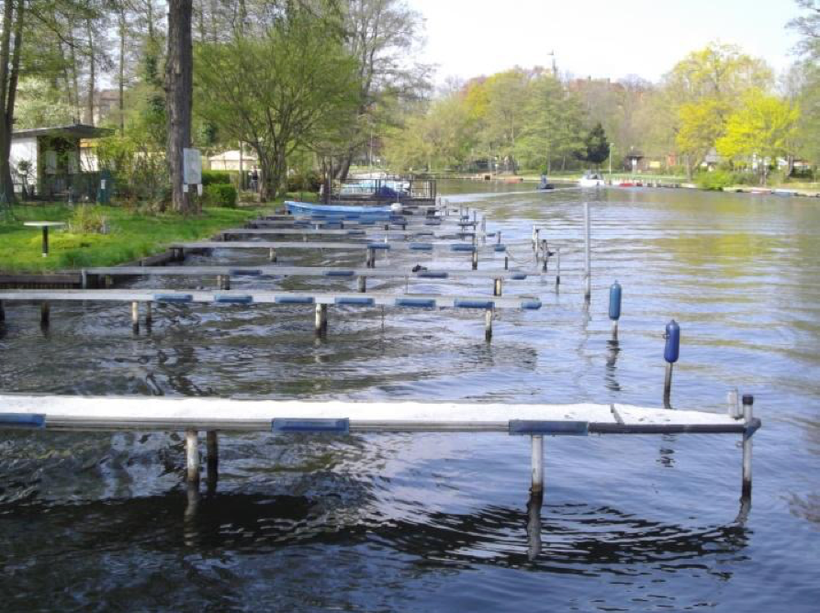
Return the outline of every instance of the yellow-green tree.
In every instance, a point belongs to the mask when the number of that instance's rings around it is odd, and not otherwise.
[[[700,165],[718,138],[722,137],[729,116],[747,91],[754,88],[768,89],[772,82],[772,72],[763,60],[744,54],[738,46],[713,43],[701,50],[692,52],[679,62],[665,78],[666,99],[673,103],[677,122],[675,127],[678,151],[686,156],[688,175]]]
[[[752,90],[744,96],[742,107],[731,114],[727,122],[725,135],[717,140],[717,149],[720,155],[735,160],[747,160],[753,156],[757,156],[761,184],[766,185],[769,165],[780,156],[784,157],[791,154],[800,115],[799,108],[777,97],[765,94],[758,90]]]

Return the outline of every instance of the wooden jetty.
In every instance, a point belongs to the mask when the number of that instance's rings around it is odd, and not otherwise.
[[[323,236],[342,237],[352,239],[366,239],[374,237],[403,240],[416,237],[425,237],[433,239],[452,239],[462,237],[472,238],[475,234],[472,230],[466,231],[455,228],[451,231],[437,232],[433,230],[421,229],[416,231],[386,230],[379,228],[368,229],[364,228],[347,229],[303,228],[233,228],[219,231],[217,234],[224,237],[235,236],[300,236],[304,237]]]
[[[422,309],[450,308],[483,310],[485,314],[485,340],[491,340],[493,314],[496,309],[539,310],[543,303],[536,297],[447,296],[427,294],[406,294],[370,293],[366,295],[347,292],[300,292],[257,290],[186,291],[155,289],[105,290],[0,290],[0,322],[6,318],[4,302],[34,301],[41,304],[41,324],[48,326],[50,319],[50,305],[54,302],[77,302],[94,301],[131,303],[132,325],[136,331],[139,326],[139,303],[146,304],[145,324],[150,325],[153,318],[151,304],[180,304],[204,303],[222,305],[237,305],[268,304],[288,306],[309,305],[315,308],[315,331],[319,334],[326,334],[328,322],[328,306],[371,307],[375,306]]]
[[[496,433],[531,437],[531,489],[539,492],[544,489],[543,436],[576,436],[622,434],[741,434],[743,442],[743,488],[745,496],[751,494],[751,438],[762,423],[752,415],[752,396],[744,396],[742,413],[730,402],[728,414],[640,407],[617,404],[585,404],[563,405],[531,404],[477,404],[398,402],[348,402],[332,400],[321,402],[222,399],[211,398],[108,397],[0,395],[0,428],[8,429],[90,431],[150,430],[186,432],[187,480],[196,483],[200,478],[199,431],[208,431],[209,464],[217,465],[217,432],[263,432],[281,435],[292,433],[341,435],[387,432]]]

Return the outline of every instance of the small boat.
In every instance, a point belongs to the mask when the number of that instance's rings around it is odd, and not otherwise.
[[[330,205],[290,201],[285,201],[285,205],[288,212],[293,215],[300,216],[352,217],[359,216],[378,218],[388,218],[402,212],[402,206],[399,202],[386,206],[354,205]]]
[[[589,172],[585,173],[578,183],[579,187],[600,187],[605,185],[605,182],[603,178],[598,172]]]
[[[555,188],[554,184],[549,183],[546,175],[541,175],[540,182],[537,188],[539,190],[551,190]]]

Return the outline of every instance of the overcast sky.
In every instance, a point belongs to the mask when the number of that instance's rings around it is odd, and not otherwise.
[[[559,71],[571,73],[578,77],[609,77],[616,80],[632,73],[655,82],[687,53],[716,40],[740,45],[748,54],[762,57],[778,70],[784,70],[794,59],[790,52],[797,39],[784,25],[799,12],[793,0],[553,0],[407,0],[408,4],[425,16],[427,43],[421,59],[439,65],[435,80],[440,83],[450,76],[465,78],[498,72],[516,66],[551,65],[550,51],[554,51]]]

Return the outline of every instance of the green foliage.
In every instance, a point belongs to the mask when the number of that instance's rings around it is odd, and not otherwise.
[[[228,171],[210,170],[202,170],[202,183],[204,187],[207,187],[214,184],[232,184],[232,172]]]
[[[603,127],[599,122],[589,131],[584,140],[584,146],[582,150],[576,154],[577,158],[598,166],[609,157],[609,153],[610,147],[608,139]]]
[[[327,142],[335,127],[350,121],[359,97],[357,61],[346,52],[337,30],[298,3],[293,5],[282,19],[278,19],[256,36],[232,37],[228,42],[200,44],[196,50],[195,63],[198,67],[194,74],[196,93],[195,113],[216,128],[222,138],[247,142],[255,149],[262,171],[261,196],[263,200],[275,197],[284,182],[288,157],[301,147],[310,148]]]
[[[212,183],[204,187],[204,199],[206,206],[229,208],[235,208],[237,200],[237,191],[234,185],[222,183]]]
[[[322,179],[318,172],[314,171],[307,171],[305,172],[295,173],[288,176],[287,185],[287,192],[294,192],[307,191],[310,192],[318,192],[322,183]]]
[[[68,221],[68,232],[75,234],[105,234],[109,231],[107,219],[99,207],[92,205],[84,205],[77,206]]]
[[[717,141],[717,149],[722,156],[732,159],[747,159],[755,155],[762,160],[767,159],[771,162],[779,156],[785,156],[793,152],[793,144],[800,114],[798,109],[774,96],[768,96],[757,90],[751,90],[744,97],[743,106],[732,114],[728,120],[725,135]],[[762,184],[767,182],[768,164],[759,163]]]
[[[725,188],[738,184],[738,182],[734,174],[730,172],[722,170],[717,170],[710,172],[703,172],[698,174],[695,179],[696,185],[701,189],[713,191],[721,191]]]
[[[41,258],[41,233],[35,229],[23,226],[23,221],[69,221],[75,211],[63,203],[54,205],[39,203],[35,205],[20,205],[15,208],[16,221],[5,223],[0,216],[0,270],[7,272],[25,272],[63,269],[72,266],[105,266],[118,264],[160,252],[171,242],[205,239],[220,229],[239,226],[259,215],[259,209],[247,208],[207,208],[198,216],[185,216],[168,213],[147,213],[144,208],[134,211],[119,207],[96,205],[91,207],[109,220],[109,224],[117,230],[107,234],[77,234],[56,231],[50,234],[51,257]]]

